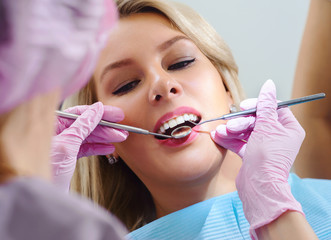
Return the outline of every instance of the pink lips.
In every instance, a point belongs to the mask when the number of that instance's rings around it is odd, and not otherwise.
[[[177,117],[186,113],[191,113],[200,116],[200,113],[196,110],[194,108],[188,107],[183,106],[176,109],[172,112],[167,113],[162,116],[157,122],[154,128],[154,132],[157,132],[161,126],[163,124],[169,120],[173,118]],[[186,137],[181,139],[173,139],[157,140],[159,141],[164,145],[175,147],[185,145],[191,142],[198,136],[198,132],[194,131],[192,131],[192,133]],[[198,131],[199,126],[198,126],[194,128]]]

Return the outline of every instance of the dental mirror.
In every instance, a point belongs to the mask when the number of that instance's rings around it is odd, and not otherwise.
[[[171,136],[176,139],[178,139],[183,138],[187,136],[192,132],[192,128],[189,126],[181,126],[177,128],[176,128],[171,132]]]

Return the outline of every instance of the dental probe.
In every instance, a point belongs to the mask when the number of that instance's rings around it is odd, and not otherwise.
[[[311,95],[298,98],[290,100],[279,102],[277,103],[278,107],[276,108],[280,108],[294,105],[307,102],[316,100],[321,99],[325,97],[325,93],[319,93],[317,94]],[[212,119],[206,120],[199,123],[190,122],[196,125],[201,125],[205,123],[219,120],[223,120],[230,119],[243,116],[251,115],[255,114],[257,109],[256,108],[252,108],[252,109],[245,110],[227,114],[223,115],[223,116]],[[185,137],[191,133],[192,129],[190,126],[182,126],[177,128],[172,131],[171,136],[178,139],[181,138]]]
[[[125,130],[130,132],[147,135],[152,135],[165,138],[178,138],[168,135],[160,134],[158,133],[150,132],[147,130],[139,128],[121,124],[109,122],[110,121],[101,120],[99,123],[99,125],[110,127],[117,129]],[[72,119],[76,119],[80,116],[75,114],[69,113],[62,111],[56,110],[58,111],[55,111],[58,116]]]
[[[311,95],[298,98],[280,102],[277,103],[278,107],[277,108],[287,107],[290,106],[298,104],[316,100],[321,99],[325,97],[325,93],[320,93],[312,95]],[[256,108],[252,108],[252,109],[245,110],[232,113],[226,114],[220,117],[204,121],[197,124],[198,125],[200,125],[209,122],[219,120],[224,120],[239,117],[237,116],[242,116],[255,114],[257,109]]]

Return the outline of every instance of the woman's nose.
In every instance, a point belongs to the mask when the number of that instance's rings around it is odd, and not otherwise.
[[[149,101],[152,103],[156,103],[164,101],[169,100],[176,97],[181,95],[183,91],[181,86],[180,83],[173,78],[169,75],[169,74],[166,73],[162,74],[155,74],[152,78],[152,82],[149,93]]]

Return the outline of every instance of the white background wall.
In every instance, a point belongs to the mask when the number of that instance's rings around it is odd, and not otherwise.
[[[190,6],[201,14],[218,32],[225,40],[231,48],[235,58],[239,67],[239,76],[248,97],[256,97],[262,84],[268,79],[273,79],[276,84],[278,99],[282,100],[286,100],[291,97],[292,85],[296,64],[298,52],[309,6],[309,0],[201,0],[175,0]]]

